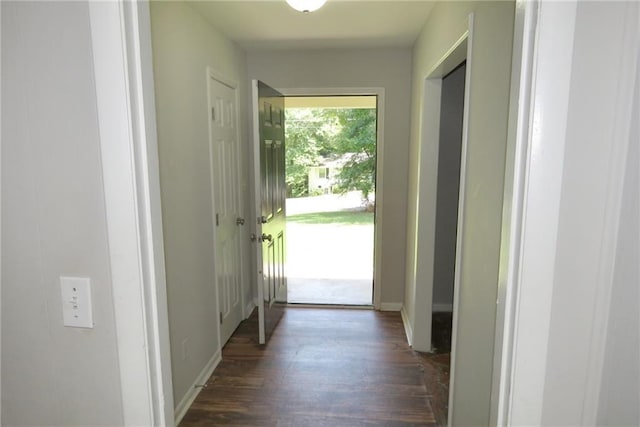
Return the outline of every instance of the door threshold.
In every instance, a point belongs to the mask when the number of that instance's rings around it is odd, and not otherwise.
[[[367,310],[373,310],[374,308],[373,304],[367,305],[359,305],[337,304],[311,303],[287,303],[287,307],[296,308],[317,308],[340,309],[344,309]]]

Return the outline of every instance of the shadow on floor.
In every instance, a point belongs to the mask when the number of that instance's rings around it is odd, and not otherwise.
[[[450,369],[451,337],[452,331],[452,313],[444,312],[434,312],[432,319],[432,341],[434,349],[434,353],[423,353],[417,352],[422,363],[424,371],[424,379],[430,403],[439,426],[447,426],[449,391]]]

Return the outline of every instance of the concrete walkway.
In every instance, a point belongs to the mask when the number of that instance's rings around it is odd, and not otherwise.
[[[373,224],[362,225],[311,224],[290,223],[287,226],[287,255],[288,301],[294,303],[356,305],[367,305],[372,304],[374,229]],[[358,195],[349,199],[335,200],[337,196],[321,196],[316,198],[315,210],[309,210],[311,205],[308,200],[298,204],[299,212],[317,212],[325,207],[339,205],[349,210],[359,206],[360,200]],[[290,205],[288,200],[287,209]]]

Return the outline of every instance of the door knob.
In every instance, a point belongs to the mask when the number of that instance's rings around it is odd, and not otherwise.
[[[268,234],[263,233],[261,237],[261,241],[267,241],[271,242],[272,240],[272,235],[270,234],[266,235]]]
[[[239,216],[236,220],[236,225],[244,225],[245,223],[245,219],[240,217]]]

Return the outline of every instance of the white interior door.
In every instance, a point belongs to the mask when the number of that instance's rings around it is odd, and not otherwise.
[[[209,82],[210,131],[210,147],[214,209],[216,282],[219,308],[221,345],[225,344],[242,319],[242,311],[241,298],[242,274],[239,227],[244,224],[244,219],[240,216],[238,134],[236,108],[236,88],[210,75]]]
[[[263,345],[282,315],[287,296],[287,282],[285,272],[286,256],[285,233],[286,215],[285,211],[286,193],[285,175],[284,96],[274,89],[259,81],[253,80],[254,145],[253,153],[255,184],[255,202],[257,218],[255,251],[256,255],[258,276],[259,342]]]

